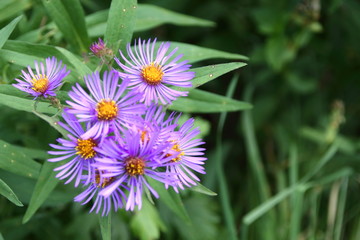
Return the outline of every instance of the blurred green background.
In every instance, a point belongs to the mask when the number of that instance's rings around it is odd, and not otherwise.
[[[140,37],[189,43],[201,46],[249,56],[248,66],[227,74],[201,87],[203,89],[252,103],[254,107],[250,111],[215,114],[194,114],[205,132],[207,154],[206,175],[202,177],[203,185],[219,194],[214,197],[188,192],[183,193],[183,200],[193,224],[184,222],[160,203],[156,207],[160,213],[150,213],[152,218],[120,212],[117,217],[113,216],[113,239],[249,239],[260,240],[345,239],[355,240],[360,239],[359,135],[360,87],[360,2],[356,0],[305,0],[301,1],[275,0],[208,0],[204,1],[184,0],[151,0],[138,2],[142,4],[152,4],[180,13],[216,22],[214,27],[162,25],[150,30],[135,33],[133,39]],[[72,204],[70,199],[62,199],[54,193],[46,203],[28,223],[22,225],[21,221],[26,209],[17,207],[4,198],[0,196],[0,231],[5,239],[101,239],[96,215],[88,213],[77,204]],[[58,136],[50,127],[39,122],[36,116],[1,106],[0,138],[10,143],[44,149]],[[18,6],[24,6],[18,11],[6,10],[7,15],[0,15],[1,28],[24,10],[30,24],[20,24],[10,38],[20,40],[23,33],[32,31],[48,21],[43,15],[44,10],[39,1],[20,0]],[[81,0],[86,15],[109,8],[110,1]],[[49,43],[62,46],[63,42],[54,32],[44,31],[41,38],[34,37],[34,43]],[[14,69],[10,64],[2,64],[0,68],[3,84],[16,77],[20,68]],[[29,196],[18,196],[24,199],[29,198],[34,182],[18,177],[16,184],[29,184]],[[194,67],[224,62],[220,59],[197,62]],[[8,172],[0,171],[1,179],[12,179]],[[65,186],[59,186],[56,192],[69,191]]]

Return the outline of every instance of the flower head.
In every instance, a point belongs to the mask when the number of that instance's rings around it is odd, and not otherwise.
[[[112,57],[113,57],[113,51],[109,48],[106,45],[100,37],[98,40],[98,42],[94,42],[90,47],[90,49],[94,55],[100,58],[107,57],[107,56]]]
[[[57,151],[49,151],[48,153],[59,157],[47,159],[51,162],[58,162],[62,161],[67,162],[62,165],[54,169],[54,171],[60,171],[56,176],[60,179],[69,179],[64,183],[66,184],[70,182],[75,178],[75,187],[78,186],[83,176],[87,176],[85,184],[89,183],[91,179],[92,168],[91,165],[94,161],[94,157],[98,155],[94,148],[99,144],[99,139],[98,139],[91,135],[85,138],[83,136],[85,132],[80,124],[74,115],[70,114],[65,110],[62,116],[67,124],[61,122],[57,123],[68,132],[68,139],[59,138],[57,141],[60,145],[51,144],[49,145]],[[86,174],[84,175],[83,171],[86,171]]]
[[[56,90],[62,83],[63,78],[67,76],[71,72],[66,70],[66,66],[62,64],[61,60],[59,63],[55,57],[49,58],[51,57],[45,59],[45,66],[43,62],[39,63],[35,61],[35,66],[36,72],[35,74],[29,65],[26,71],[22,69],[22,76],[21,76],[23,80],[15,79],[18,83],[12,85],[15,87],[34,96],[34,99],[41,96],[45,98],[49,96],[56,96]]]
[[[119,75],[114,71],[104,72],[103,81],[101,81],[98,71],[85,77],[85,83],[90,92],[90,95],[78,84],[68,93],[72,101],[66,101],[71,106],[70,113],[74,114],[78,117],[79,121],[88,123],[89,129],[83,137],[88,137],[92,135],[96,137],[105,136],[111,131],[113,131],[117,134],[124,129],[125,126],[134,122],[145,110],[145,106],[137,102],[142,98],[141,94],[134,91],[127,92],[125,91],[128,85],[128,80],[124,79],[119,86]]]
[[[194,77],[194,72],[188,72],[190,66],[187,61],[178,62],[182,56],[181,54],[173,58],[173,57],[177,50],[177,48],[168,53],[170,46],[170,42],[161,43],[157,51],[155,53],[155,47],[156,39],[151,43],[150,39],[146,42],[139,39],[133,51],[128,43],[127,47],[127,53],[129,57],[128,60],[120,50],[120,53],[122,58],[126,64],[121,63],[120,59],[116,58],[114,59],[124,72],[119,72],[120,76],[126,77],[130,79],[130,87],[144,93],[142,100],[146,105],[150,105],[152,102],[165,104],[169,104],[179,96],[186,96],[188,92],[180,91],[170,88],[170,86],[175,86],[187,88],[192,86],[191,81]]]
[[[175,179],[169,174],[165,172],[159,172],[157,169],[166,165],[163,165],[171,159],[165,157],[167,150],[171,147],[168,142],[158,143],[156,134],[152,134],[150,139],[147,141],[141,141],[141,133],[135,133],[127,129],[124,133],[123,141],[119,144],[113,141],[108,141],[104,142],[98,151],[101,152],[103,157],[96,158],[96,163],[92,164],[101,171],[108,172],[102,175],[114,179],[111,185],[101,190],[99,194],[105,197],[108,197],[122,185],[129,189],[128,197],[126,203],[126,210],[134,210],[136,205],[141,210],[142,202],[142,194],[145,187],[157,198],[159,197],[157,193],[150,185],[147,178],[151,178],[158,181],[171,185]]]
[[[172,149],[171,147],[172,152],[166,155],[167,157],[172,155],[173,156],[170,161],[171,163],[166,168],[167,172],[175,174],[178,181],[173,186],[175,191],[178,192],[178,188],[184,189],[184,185],[191,188],[191,185],[196,185],[200,179],[192,172],[194,171],[205,175],[204,167],[202,166],[207,158],[201,157],[204,153],[205,148],[201,148],[197,147],[205,143],[201,139],[195,138],[201,131],[197,128],[193,128],[194,124],[194,119],[190,118],[181,126],[177,132],[174,132],[170,140],[173,144]]]
[[[73,199],[77,202],[82,202],[82,205],[87,204],[91,200],[95,198],[92,208],[91,207],[90,212],[94,211],[98,213],[102,210],[102,216],[108,215],[112,208],[115,212],[118,209],[123,207],[123,204],[126,199],[126,196],[120,187],[116,189],[107,197],[98,194],[101,190],[109,185],[113,182],[113,178],[103,177],[104,171],[100,171],[96,169],[93,169],[94,173],[92,175],[92,181],[88,185],[85,191],[84,191]]]

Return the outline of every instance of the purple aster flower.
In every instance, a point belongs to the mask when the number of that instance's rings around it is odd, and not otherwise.
[[[152,102],[165,104],[169,104],[179,96],[187,96],[188,92],[180,91],[170,88],[170,86],[175,86],[187,88],[192,86],[191,80],[195,77],[195,73],[188,71],[191,66],[185,61],[178,62],[183,55],[181,54],[173,58],[172,58],[176,52],[177,48],[168,53],[170,46],[170,42],[161,43],[156,53],[155,52],[155,47],[156,39],[151,43],[150,38],[147,42],[139,40],[132,51],[129,43],[127,46],[127,53],[130,59],[129,61],[120,50],[120,54],[126,65],[122,63],[116,57],[115,60],[124,72],[125,73],[119,72],[120,76],[126,77],[130,79],[130,87],[136,89],[140,92],[144,93],[142,100],[146,105],[150,105]]]
[[[43,62],[38,63],[36,60],[35,63],[36,75],[33,71],[29,65],[27,68],[28,71],[22,70],[22,76],[21,76],[23,80],[15,79],[18,83],[12,85],[15,87],[34,96],[34,100],[35,98],[43,96],[45,99],[49,96],[56,96],[56,90],[62,83],[63,78],[67,76],[71,72],[66,70],[66,65],[62,65],[62,61],[58,62],[55,57],[49,58],[51,57],[45,59],[45,66]]]
[[[170,139],[171,142],[173,142],[172,150],[174,155],[170,162],[173,163],[166,166],[166,171],[170,173],[176,174],[177,181],[174,187],[174,191],[178,192],[178,186],[180,189],[184,189],[184,185],[191,188],[191,185],[196,185],[200,179],[192,172],[194,171],[205,175],[204,167],[202,166],[207,158],[201,157],[204,153],[205,148],[199,148],[198,146],[205,143],[200,139],[195,138],[201,131],[197,128],[193,129],[194,123],[194,119],[190,118],[180,127],[179,131],[173,133],[173,135]],[[169,153],[166,157],[171,156]]]
[[[93,53],[96,56],[100,58],[108,56],[113,57],[113,52],[110,48],[106,47],[106,45],[100,37],[98,40],[98,42],[94,42],[90,47],[90,49]]]
[[[85,132],[80,124],[74,115],[70,114],[65,110],[62,116],[67,124],[61,122],[57,123],[68,132],[68,139],[64,139],[60,138],[56,140],[60,145],[51,144],[49,145],[57,151],[49,151],[48,153],[59,157],[48,159],[48,161],[53,162],[57,162],[62,161],[66,162],[61,166],[55,168],[54,171],[61,171],[55,176],[61,179],[69,179],[64,183],[66,184],[70,182],[75,178],[75,188],[79,185],[80,181],[82,178],[84,169],[87,173],[85,184],[89,183],[91,179],[91,165],[94,161],[94,157],[97,156],[97,152],[93,149],[100,143],[98,139],[91,135],[85,138],[83,136]]]
[[[141,94],[134,91],[126,92],[129,81],[125,79],[119,86],[119,76],[116,71],[104,72],[103,81],[101,81],[98,71],[85,77],[85,83],[90,92],[90,95],[78,84],[68,93],[72,101],[66,101],[71,107],[68,112],[76,115],[80,122],[88,122],[89,129],[83,137],[95,136],[93,137],[106,136],[111,129],[117,134],[124,129],[123,127],[136,121],[140,114],[144,112],[146,106],[138,103],[142,96]]]
[[[157,169],[164,166],[165,163],[170,161],[173,156],[166,157],[167,150],[171,148],[171,143],[165,142],[161,145],[157,143],[156,147],[154,146],[157,141],[157,134],[152,134],[150,139],[147,141],[141,141],[141,134],[126,130],[124,134],[123,140],[121,145],[113,141],[104,142],[98,151],[103,154],[104,157],[95,158],[96,163],[92,165],[102,171],[108,172],[102,176],[113,178],[113,183],[101,190],[99,194],[105,197],[108,197],[122,185],[125,185],[129,190],[128,197],[126,203],[126,210],[134,210],[136,204],[140,210],[142,206],[142,195],[144,188],[148,189],[157,199],[159,197],[158,193],[152,188],[147,180],[149,178],[171,185],[175,179],[172,175],[165,172],[158,172]]]
[[[108,215],[111,210],[117,211],[117,209],[122,208],[126,200],[126,196],[120,187],[116,189],[107,197],[98,194],[100,191],[112,183],[114,179],[110,177],[111,178],[103,177],[102,171],[94,170],[92,181],[88,186],[85,191],[84,191],[73,199],[76,202],[82,202],[81,205],[87,204],[91,200],[95,198],[92,208],[91,207],[90,212],[94,211],[98,213],[102,210],[102,216]]]

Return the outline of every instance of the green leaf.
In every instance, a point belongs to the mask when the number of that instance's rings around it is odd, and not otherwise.
[[[190,70],[195,72],[195,77],[193,80],[193,88],[196,88],[206,83],[215,79],[224,74],[247,65],[246,63],[238,62],[234,62],[230,63],[220,64],[196,68]],[[184,90],[184,88],[180,88],[173,88],[175,89],[179,89]]]
[[[0,240],[4,240],[4,239],[1,233],[0,234]]]
[[[136,25],[136,31],[142,31],[150,29],[166,23],[183,26],[197,26],[210,27],[215,26],[215,23],[211,21],[200,19],[195,17],[189,16],[171,11],[163,8],[152,5],[146,4],[141,4],[138,9]]]
[[[125,48],[127,43],[131,41],[131,40],[135,25],[136,14],[137,4],[137,0],[113,0],[110,7],[108,19],[104,37],[106,42],[111,49],[115,52],[116,54],[119,48],[123,51]]]
[[[46,10],[59,29],[63,34],[64,38],[71,44],[75,46],[81,51],[78,52],[88,52],[88,39],[86,31],[85,33],[85,24],[82,10],[79,2],[75,0],[68,0],[64,1],[56,0],[42,0],[44,6]],[[79,29],[83,27],[84,29]]]
[[[187,189],[189,189],[189,190],[197,192],[210,196],[217,196],[218,194],[212,191],[201,184],[199,183],[197,183],[197,185]]]
[[[6,26],[0,30],[0,49],[2,48],[4,44],[7,40],[17,24],[22,18],[22,16],[20,16],[16,18]]]
[[[142,240],[146,240],[159,239],[160,235],[160,230],[164,231],[166,228],[159,215],[156,209],[145,199],[143,201],[143,205],[141,210],[136,212],[135,216],[133,217],[131,221],[130,226],[134,233],[136,235]]]
[[[45,161],[41,169],[40,174],[31,197],[29,205],[27,209],[23,218],[23,223],[24,223],[28,222],[38,209],[44,202],[52,192],[58,183],[60,181],[54,176],[58,173],[53,170],[53,169],[62,163],[53,163],[46,161]]]
[[[31,7],[33,3],[29,0],[19,0],[13,1],[15,0],[7,1],[1,0],[0,7],[0,22],[7,19],[12,18],[15,16],[13,15],[18,15],[25,10]]]
[[[99,221],[102,237],[103,240],[111,240],[111,212],[107,215],[109,216],[100,216],[102,215],[98,214]]]
[[[144,31],[167,23],[182,26],[191,26],[210,27],[215,25],[215,23],[210,21],[197,18],[174,12],[160,7],[147,4],[138,4],[138,8],[136,12],[136,17],[135,21],[134,32]],[[107,20],[109,12],[108,10],[104,10],[88,15],[86,18],[86,22],[88,29],[90,37],[98,37],[104,35],[104,31],[107,27]]]
[[[200,47],[198,46],[185,43],[175,42],[171,42],[171,49],[178,47],[178,49],[177,53],[179,53],[184,55],[183,59],[189,61],[190,63],[197,62],[209,59],[213,59],[217,58],[226,59],[247,60],[248,60],[248,57],[238,54],[225,52],[223,51],[208,48]],[[160,42],[156,44],[159,46]]]
[[[23,205],[19,200],[18,198],[12,190],[4,181],[0,179],[0,194],[7,198],[10,201],[16,205],[22,207]]]
[[[41,164],[40,164],[32,159],[23,152],[18,151],[18,148],[0,139],[0,168],[13,173],[31,178],[35,178],[36,179],[39,175]]]
[[[169,109],[182,112],[186,112],[191,113],[195,112],[200,113],[209,113],[220,112],[237,111],[251,109],[252,105],[248,103],[236,100],[216,94],[197,89],[191,89],[187,97],[181,97],[174,101],[169,107]]]
[[[172,211],[180,217],[180,218],[189,223],[191,221],[182,201],[178,193],[175,192],[172,188],[166,189],[165,190],[164,184],[150,178],[146,178],[149,183],[155,190],[159,195],[160,196],[159,200],[165,203],[169,208]]]
[[[33,112],[34,108],[34,105],[36,101],[8,95],[4,94],[0,94],[0,104],[7,106],[11,108],[23,111],[32,112]],[[37,104],[36,111],[44,113],[55,114],[58,110],[50,106],[49,107],[49,103],[42,102],[38,102]]]
[[[68,134],[68,132],[63,128],[59,125],[58,126],[58,122],[61,121],[56,117],[54,116],[50,117],[44,114],[39,113],[35,111],[32,112],[47,122],[56,130],[64,136],[67,136]]]

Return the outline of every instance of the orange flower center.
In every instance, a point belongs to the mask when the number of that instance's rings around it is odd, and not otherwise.
[[[103,99],[98,103],[97,104],[96,108],[97,116],[99,120],[110,120],[115,119],[118,113],[118,108],[115,101],[111,100],[107,101]]]
[[[156,65],[152,63],[150,65],[143,68],[141,73],[144,81],[149,84],[152,85],[157,85],[161,83],[162,79],[162,78],[164,74],[159,65]]]
[[[144,174],[145,162],[142,158],[136,157],[129,157],[126,161],[126,163],[125,168],[127,173],[131,176],[139,175],[143,175]]]
[[[172,162],[177,162],[181,160],[181,156],[183,156],[185,154],[180,148],[178,144],[176,144],[170,149],[175,151],[180,153],[177,155],[178,156],[170,160]],[[172,154],[166,154],[166,157],[172,156]]]
[[[83,158],[86,159],[91,158],[95,156],[96,152],[94,149],[97,145],[95,141],[94,140],[90,138],[85,140],[79,139],[77,141],[77,146],[74,148],[78,151],[75,153],[79,155]]]
[[[47,76],[41,74],[33,78],[31,82],[33,87],[32,88],[34,91],[42,93],[46,93],[44,92],[48,89],[49,81],[47,77]]]
[[[103,188],[109,185],[113,182],[114,178],[113,177],[107,178],[101,178],[99,173],[97,171],[95,174],[95,185],[96,183],[97,187],[99,187]]]

